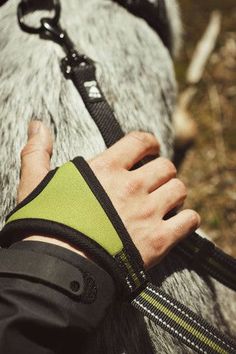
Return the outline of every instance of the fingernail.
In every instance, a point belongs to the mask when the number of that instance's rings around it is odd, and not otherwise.
[[[30,122],[28,132],[28,137],[30,138],[38,133],[41,125],[41,121],[37,120],[34,120]]]

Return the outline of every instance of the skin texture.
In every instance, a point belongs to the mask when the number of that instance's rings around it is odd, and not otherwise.
[[[88,162],[90,166],[109,196],[140,253],[147,269],[158,263],[177,242],[199,227],[200,223],[200,217],[194,210],[184,210],[167,220],[163,219],[165,215],[174,209],[182,206],[187,195],[186,188],[182,182],[176,178],[176,170],[172,162],[162,157],[158,157],[136,170],[130,171],[133,166],[144,157],[150,155],[158,156],[161,147],[155,137],[151,134],[137,131],[133,131],[111,147]],[[27,143],[21,152],[21,176],[18,191],[18,202],[22,201],[40,182],[50,170],[50,163],[53,147],[52,137],[49,130],[39,121],[34,120],[29,126]],[[32,235],[25,240],[38,240],[46,242],[51,242],[60,246],[68,248],[86,257],[84,253],[61,241],[37,235]]]

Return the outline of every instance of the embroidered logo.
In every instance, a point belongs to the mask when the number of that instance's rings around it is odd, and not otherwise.
[[[98,87],[98,85],[96,81],[94,80],[92,81],[88,81],[84,83],[84,86],[88,95],[88,97],[92,100],[97,99],[101,99],[102,97],[102,95]]]

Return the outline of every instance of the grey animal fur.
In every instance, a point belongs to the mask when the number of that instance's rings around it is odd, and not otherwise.
[[[87,159],[103,151],[105,146],[98,130],[88,113],[72,82],[65,80],[60,71],[60,60],[64,54],[59,46],[51,42],[41,40],[36,36],[25,34],[19,28],[16,21],[16,0],[11,0],[0,8],[0,137],[1,145],[0,184],[1,226],[6,215],[15,204],[16,187],[18,182],[20,163],[19,153],[26,141],[26,132],[28,123],[32,117],[37,117],[52,127],[55,137],[52,167],[61,164],[77,155],[82,155]],[[173,138],[171,119],[176,99],[176,85],[171,57],[156,33],[142,20],[135,17],[111,0],[71,0],[62,2],[63,7],[61,23],[68,31],[78,48],[96,61],[99,81],[124,131],[141,130],[153,132],[160,142],[162,155],[171,157]],[[167,292],[226,333],[236,336],[236,319],[235,294],[211,279],[200,278],[195,272],[185,269],[174,272],[163,281],[162,287]],[[192,351],[158,327],[146,319],[148,328],[157,353],[191,353]],[[168,14],[175,40],[175,49],[179,46],[180,21],[175,0],[168,0]],[[186,266],[184,262],[176,256],[170,254],[155,271],[156,277],[173,270],[180,265]]]

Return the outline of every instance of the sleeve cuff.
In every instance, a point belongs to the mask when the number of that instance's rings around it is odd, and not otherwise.
[[[85,321],[85,329],[90,330],[96,327],[105,315],[108,308],[114,300],[115,296],[115,287],[113,279],[108,273],[95,263],[78,254],[59,246],[37,241],[21,241],[16,243],[15,243],[9,248],[9,252],[12,250],[17,250],[19,254],[29,252],[29,254],[33,252],[38,254],[42,254],[42,256],[50,256],[62,261],[62,262],[55,263],[59,265],[61,263],[63,267],[63,278],[66,277],[66,265],[64,268],[63,264],[71,265],[76,268],[82,273],[85,287],[85,289],[79,300],[70,300],[73,301],[77,301],[79,314]],[[53,274],[55,274],[55,278],[60,280],[61,270],[62,270],[61,266],[53,268]],[[40,268],[40,276],[43,277],[44,273],[44,269]],[[45,274],[48,274],[48,268],[46,263],[45,266]],[[15,266],[17,270],[17,263]],[[35,276],[37,280],[37,273]],[[58,272],[60,273],[58,278]]]

